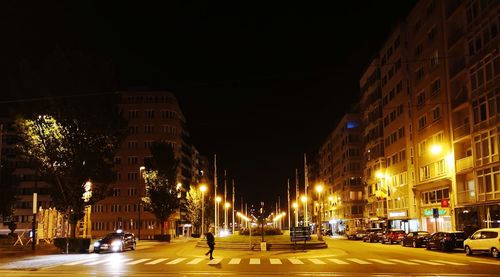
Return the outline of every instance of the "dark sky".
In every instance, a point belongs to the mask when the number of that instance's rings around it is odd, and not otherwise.
[[[211,1],[196,3],[188,1],[77,1],[34,1],[30,4],[18,1],[5,1],[1,5],[5,46],[1,81],[6,81],[14,65],[25,59],[34,66],[43,64],[49,55],[57,51],[79,51],[111,63],[115,71],[115,88],[145,87],[170,90],[175,93],[185,114],[194,143],[202,153],[213,159],[213,154],[217,153],[220,169],[226,168],[230,177],[236,179],[237,189],[248,201],[273,200],[280,194],[283,200],[286,196],[286,178],[293,177],[296,166],[302,171],[303,152],[314,154],[323,140],[359,95],[358,83],[360,75],[394,25],[408,14],[415,1],[324,1],[332,4],[277,2],[233,1],[226,3]],[[9,91],[8,82],[3,82],[0,90]]]

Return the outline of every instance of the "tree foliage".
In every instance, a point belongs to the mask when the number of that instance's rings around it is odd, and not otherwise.
[[[152,156],[151,162],[146,165],[146,170],[142,173],[146,184],[146,196],[141,199],[145,207],[152,212],[161,224],[161,234],[164,235],[164,223],[174,212],[178,210],[180,204],[180,200],[178,196],[178,190],[176,187],[176,177],[178,162],[175,157],[174,151],[169,144],[162,142],[154,142],[150,149]]]
[[[97,132],[95,127],[81,121],[77,118],[57,120],[54,116],[44,115],[33,118],[21,117],[16,118],[16,125],[22,141],[18,146],[22,154],[27,158],[50,185],[50,191],[52,200],[56,209],[68,214],[71,223],[75,226],[77,221],[83,217],[85,205],[90,205],[100,200],[106,195],[108,184],[114,181],[115,175],[113,168],[113,159],[121,138],[113,130]],[[93,181],[92,198],[86,203],[82,197],[84,190],[84,184],[89,180]]]
[[[186,196],[186,207],[188,212],[187,215],[187,219],[192,223],[196,230],[198,230],[201,225],[202,217],[202,197],[203,195],[201,191],[195,187],[194,186],[190,186],[190,190],[188,192]]]

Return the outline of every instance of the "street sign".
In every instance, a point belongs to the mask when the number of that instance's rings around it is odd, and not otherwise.
[[[437,208],[433,208],[433,217],[435,218],[439,218],[439,209]]]
[[[441,207],[449,207],[449,199],[447,199],[443,198],[441,201]]]

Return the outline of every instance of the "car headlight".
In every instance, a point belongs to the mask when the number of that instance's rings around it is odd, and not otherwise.
[[[115,242],[114,240],[111,244],[112,247],[118,247],[122,245],[122,242],[117,240]]]
[[[100,245],[100,243],[101,242],[97,241],[92,245],[95,247],[99,247]]]

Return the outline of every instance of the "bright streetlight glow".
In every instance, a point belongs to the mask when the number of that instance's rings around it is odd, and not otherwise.
[[[318,184],[315,186],[315,190],[319,193],[321,193],[323,190],[324,186],[322,184]]]
[[[226,208],[229,208],[230,207],[230,203],[226,202],[225,205]]]
[[[200,191],[204,193],[207,189],[207,186],[205,184],[201,184],[200,187]]]
[[[382,172],[381,171],[377,171],[376,173],[376,177],[380,179],[382,179],[384,176]]]
[[[303,202],[307,202],[307,197],[308,196],[304,195],[302,196],[301,197],[301,201]]]
[[[328,199],[330,202],[333,202],[334,199],[333,196],[329,196]]]
[[[220,196],[217,196],[216,198],[216,202],[221,202],[221,200],[222,200]]]
[[[443,146],[439,145],[435,144],[437,145],[432,145],[430,148],[430,152],[434,155],[441,153],[442,149],[442,147]]]
[[[298,208],[298,203],[294,202],[293,201],[292,206],[295,210],[296,209]]]

